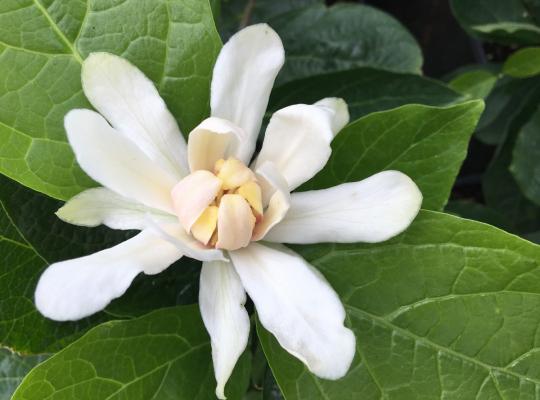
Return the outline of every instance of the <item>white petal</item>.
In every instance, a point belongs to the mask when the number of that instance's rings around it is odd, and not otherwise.
[[[80,166],[89,176],[106,187],[123,196],[160,210],[173,213],[170,192],[176,180],[152,161],[133,143],[121,135],[108,124],[103,117],[92,111],[79,109],[70,111],[65,118],[65,126],[68,138]]]
[[[158,235],[164,240],[175,246],[181,253],[188,257],[201,261],[222,261],[229,262],[221,250],[213,248],[207,247],[197,240],[190,234],[186,233],[185,229],[180,224],[161,224],[149,218],[148,221],[149,230],[151,230]]]
[[[284,243],[355,242],[378,242],[386,240],[404,231],[418,214],[422,200],[422,194],[414,182],[406,175],[397,171],[384,171],[359,182],[345,183],[329,189],[295,193],[291,197],[291,206],[285,218],[266,235],[265,240]]]
[[[331,123],[334,136],[338,133],[349,123],[350,117],[348,108],[347,104],[343,99],[339,98],[325,98],[313,104],[322,108],[331,115],[332,122]]]
[[[186,155],[186,144],[175,120],[153,84],[139,69],[123,58],[107,53],[93,53],[84,61],[82,69],[82,84],[86,96],[92,104],[111,124],[115,129],[138,145],[150,159],[169,172],[177,181],[187,174]]]
[[[59,218],[68,223],[81,226],[94,227],[103,224],[113,229],[132,230],[130,229],[144,230],[148,225],[148,217],[161,223],[173,223],[177,221],[177,217],[143,205],[120,195],[106,188],[92,188],[84,191],[72,198],[55,213]]]
[[[190,232],[192,226],[207,207],[212,203],[221,187],[221,181],[213,174],[205,170],[200,170],[194,172],[183,179],[172,189],[172,197],[176,214],[179,220],[187,232]]]
[[[255,223],[255,218],[248,203],[242,196],[235,194],[227,194],[222,197],[219,207],[218,214],[218,240],[216,244],[216,248],[232,250],[247,246],[251,239],[253,230]]]
[[[282,43],[278,35],[267,24],[260,24],[250,26],[233,35],[223,47],[219,55],[214,68],[211,89],[211,115],[229,120],[241,128],[246,132],[248,139],[241,143],[237,155],[242,162],[248,163],[255,148],[255,143],[258,135],[274,81],[284,62],[284,51]]]
[[[249,247],[229,253],[245,288],[255,305],[262,325],[275,335],[282,347],[305,363],[309,370],[321,378],[330,379],[338,379],[344,376],[348,370],[355,353],[355,338],[353,333],[344,326],[345,312],[340,300],[323,276],[303,259],[292,251],[283,247],[272,248],[253,242]]]
[[[252,240],[256,241],[262,239],[271,228],[277,224],[284,218],[290,206],[290,194],[288,190],[288,185],[275,166],[270,162],[264,162],[256,172],[259,183],[262,189],[263,197],[263,204],[266,208],[264,212],[262,220],[254,228]]]
[[[225,399],[224,389],[237,361],[247,346],[250,327],[250,322],[248,314],[244,307],[246,300],[246,294],[239,278],[231,263],[217,262],[205,262],[202,267],[200,279],[199,304],[204,323],[211,337],[212,355],[215,376],[217,381],[216,396],[220,399]]]
[[[239,144],[247,140],[245,131],[232,123],[223,119],[214,117],[210,117],[203,121],[190,133],[188,141],[188,157],[190,170],[194,171],[202,169],[212,171],[217,160],[222,159],[226,159],[230,156],[236,156],[236,152],[239,147]]]
[[[263,145],[256,162],[256,168],[268,161],[273,162],[284,177],[288,183],[290,191],[294,189],[312,177],[323,168],[330,156],[331,152],[330,144],[334,136],[332,128],[333,115],[326,110],[319,106],[298,104],[284,108],[273,114],[266,131]]]
[[[130,285],[135,276],[142,272],[153,274],[160,272],[168,267],[182,256],[178,249],[155,235],[148,232],[142,232],[133,238],[111,248],[83,257],[66,261],[55,263],[48,267],[42,275],[37,286],[35,296],[36,306],[41,313],[48,318],[59,321],[77,320],[90,315],[103,309],[114,299],[122,295]]]

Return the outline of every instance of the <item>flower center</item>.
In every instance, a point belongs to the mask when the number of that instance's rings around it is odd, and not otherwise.
[[[205,245],[230,250],[237,249],[248,245],[256,223],[262,221],[263,211],[262,196],[261,189],[252,170],[247,167],[244,163],[234,158],[228,158],[227,160],[221,159],[214,164],[213,175],[218,178],[212,181],[218,182],[219,188],[210,203],[202,212],[191,226],[189,230],[193,237]]]

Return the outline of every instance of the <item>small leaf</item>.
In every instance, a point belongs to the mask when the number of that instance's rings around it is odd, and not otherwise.
[[[503,72],[508,75],[518,78],[522,78],[531,77],[540,74],[540,47],[532,47],[530,48],[526,48],[519,50],[508,58],[504,64],[503,68]]]
[[[326,276],[343,301],[347,312],[347,324],[354,330],[357,340],[357,354],[348,374],[340,381],[329,381],[316,378],[296,359],[283,350],[272,335],[258,325],[259,337],[278,383],[287,400],[314,399],[340,400],[347,399],[498,399],[537,398],[540,387],[538,330],[540,323],[540,247],[489,225],[434,212],[422,211],[411,227],[402,235],[381,244],[325,244],[293,247]]]
[[[105,51],[120,55],[130,60],[152,79],[183,130],[185,135],[208,114],[210,78],[215,58],[221,46],[208,1],[192,0],[170,0],[83,1],[55,2],[34,1],[1,1],[0,10],[0,172],[31,188],[56,198],[65,200],[85,189],[95,185],[76,164],[73,153],[67,143],[63,125],[64,116],[70,109],[90,107],[82,92],[80,72],[82,60],[91,52]]]
[[[489,71],[477,69],[479,70],[468,71],[461,74],[453,79],[449,82],[449,87],[454,90],[470,97],[474,99],[485,99],[490,93],[497,81],[497,76]]]
[[[276,88],[272,93],[269,106],[270,111],[276,111],[286,106],[300,103],[311,104],[323,98],[335,96],[344,98],[348,104],[352,121],[371,112],[386,110],[408,104],[422,104],[436,106],[443,106],[453,104],[463,100],[463,97],[437,81],[417,75],[396,73],[368,68],[358,68],[353,70],[315,76],[290,82]]]
[[[437,210],[442,209],[445,205],[457,174],[466,154],[469,140],[483,109],[483,102],[476,100],[445,108],[440,108],[417,105],[408,105],[392,110],[370,114],[352,123],[336,136],[332,144],[332,154],[325,168],[311,180],[302,186],[300,190],[307,190],[325,188],[346,182],[358,181],[384,170],[399,170],[412,178],[419,187],[424,197],[423,208]]]
[[[451,0],[450,4],[453,12],[461,26],[471,34],[482,39],[499,42],[505,44],[515,43],[522,44],[531,44],[540,43],[540,28],[534,15],[530,14],[527,7],[522,0]]]
[[[513,157],[510,169],[513,175],[525,196],[536,204],[540,206],[540,109],[538,109],[529,122],[523,126],[518,135],[516,143],[513,152]]]
[[[47,359],[48,355],[44,354],[40,355],[32,355],[26,356],[17,354],[7,349],[0,349],[0,399],[10,399],[13,393],[26,374],[34,367],[38,364]]]
[[[52,400],[80,400],[113,399],[146,400],[150,399],[171,400],[215,399],[215,382],[212,367],[210,341],[202,322],[198,307],[194,305],[159,310],[134,320],[108,322],[93,329],[77,341],[44,362],[30,372],[13,396],[13,400],[40,400],[46,398]],[[227,398],[241,400],[249,385],[250,367],[250,354],[246,352],[240,359],[226,388]]]

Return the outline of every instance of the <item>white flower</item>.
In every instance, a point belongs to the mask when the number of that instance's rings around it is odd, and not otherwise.
[[[284,61],[284,50],[278,35],[265,24],[251,26],[234,35],[222,50],[215,65],[211,89],[211,115],[190,133],[187,147],[175,121],[151,81],[126,60],[106,53],[93,53],[83,63],[82,80],[85,95],[100,114],[90,110],[73,110],[64,118],[67,135],[81,168],[104,187],[87,190],[76,196],[57,212],[60,218],[75,225],[92,226],[103,224],[115,229],[137,229],[143,232],[119,245],[85,257],[53,264],[43,273],[36,291],[36,304],[42,315],[59,321],[80,319],[101,310],[113,299],[123,294],[138,273],[158,274],[184,255],[203,261],[200,284],[200,307],[204,323],[210,333],[218,397],[224,399],[224,387],[236,362],[247,345],[250,323],[244,304],[247,292],[255,304],[262,325],[275,335],[280,344],[319,377],[335,380],[345,375],[355,354],[355,337],[343,324],[346,313],[339,299],[322,275],[293,251],[276,243],[381,242],[405,230],[418,212],[422,197],[417,187],[404,173],[386,170],[360,182],[343,184],[329,189],[289,194],[323,168],[330,155],[333,136],[350,120],[344,100],[329,97],[311,105],[293,105],[276,112],[269,122],[261,151],[248,169],[274,80]]]

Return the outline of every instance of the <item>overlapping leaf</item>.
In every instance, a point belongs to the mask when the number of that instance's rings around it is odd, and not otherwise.
[[[341,380],[334,382],[317,379],[298,361],[281,349],[274,338],[260,326],[258,330],[264,349],[277,380],[287,400],[308,399],[342,400],[365,399],[496,399],[539,398],[540,388],[539,356],[540,338],[537,333],[540,325],[540,247],[487,225],[425,210],[405,234],[384,243],[372,245],[351,244],[343,245],[326,244],[294,247],[326,276],[343,300],[347,311],[347,324],[353,328],[357,337],[357,353],[349,374]]]
[[[76,165],[73,154],[66,142],[62,119],[69,109],[89,106],[81,90],[80,70],[82,60],[93,51],[106,51],[123,56],[132,61],[154,81],[186,135],[208,113],[210,75],[214,61],[221,44],[216,30],[208,1],[190,0],[129,0],[121,2],[97,1],[8,0],[0,2],[0,172],[34,189],[60,199],[66,199],[94,184]]]
[[[96,327],[76,342],[44,362],[29,374],[13,396],[13,400],[41,400],[45,398],[52,400],[80,400],[113,399],[146,400],[152,399],[167,400],[213,400],[215,384],[212,367],[210,343],[197,306],[186,306],[160,310],[131,321],[114,321]],[[226,393],[231,400],[241,400],[247,388],[250,373],[249,353],[242,356],[226,388]]]

